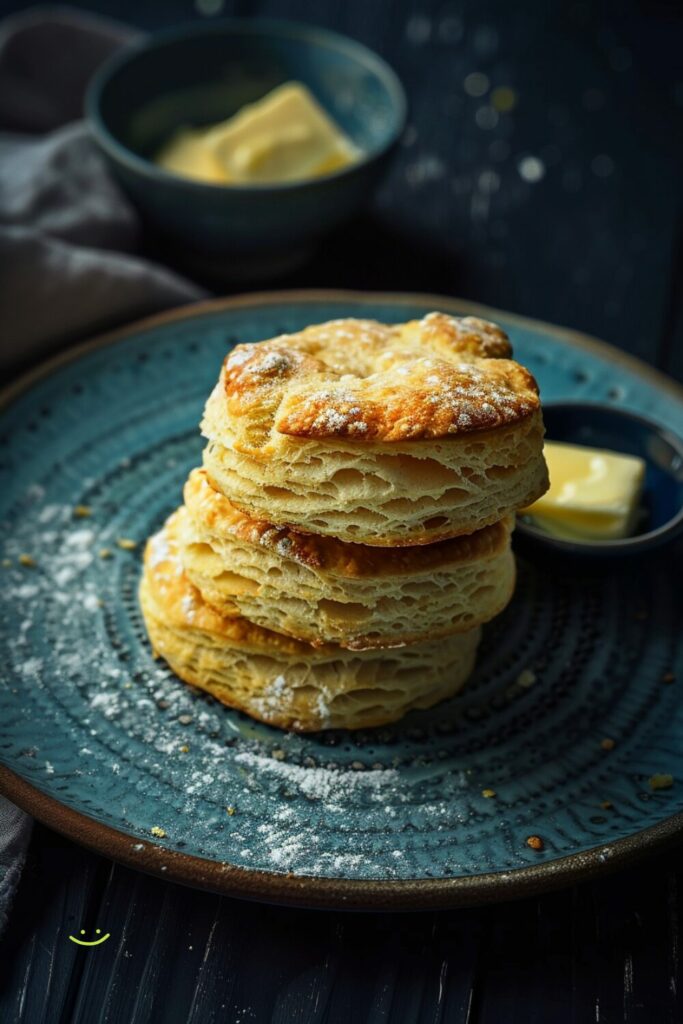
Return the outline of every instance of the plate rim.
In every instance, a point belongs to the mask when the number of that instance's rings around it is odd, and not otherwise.
[[[45,825],[101,855],[159,878],[237,898],[308,908],[389,911],[440,909],[506,901],[548,891],[624,868],[644,856],[672,844],[683,831],[683,810],[628,836],[555,859],[504,871],[435,879],[424,878],[393,880],[351,879],[259,871],[183,853],[121,831],[61,802],[0,762],[0,793]],[[429,305],[450,312],[496,319],[539,330],[631,370],[683,403],[683,386],[638,358],[584,332],[457,298],[426,293],[382,292],[335,289],[301,289],[246,293],[192,303],[143,318],[125,326],[107,331],[47,358],[0,390],[0,411],[53,372],[91,352],[115,344],[129,336],[173,322],[223,310],[266,305],[345,301],[370,304]]]
[[[683,811],[629,836],[556,859],[511,870],[445,878],[420,878],[393,880],[341,878],[270,872],[245,868],[172,850],[158,843],[120,831],[58,801],[0,763],[0,793],[43,824],[96,853],[129,867],[168,881],[245,900],[307,909],[399,912],[444,909],[499,903],[549,892],[629,867],[647,854],[675,845],[683,828]]]
[[[542,331],[589,351],[595,352],[608,361],[629,369],[683,402],[683,384],[637,357],[623,352],[611,344],[585,332],[539,319],[451,296],[416,292],[367,291],[347,289],[285,289],[272,291],[257,291],[192,302],[138,319],[129,324],[99,333],[44,359],[35,367],[20,374],[16,379],[0,389],[0,411],[32,386],[62,366],[77,360],[86,354],[122,340],[131,335],[169,323],[230,308],[319,301],[386,303],[406,306],[431,304],[455,315],[462,313],[487,319],[503,318],[510,323]]]

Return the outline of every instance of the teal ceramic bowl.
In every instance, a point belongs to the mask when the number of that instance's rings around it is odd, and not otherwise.
[[[119,52],[102,67],[91,83],[86,96],[86,111],[91,130],[114,175],[139,211],[147,227],[173,249],[177,261],[211,278],[262,278],[289,269],[303,261],[319,237],[354,214],[372,192],[403,129],[406,115],[405,94],[395,74],[381,58],[355,41],[328,31],[294,23],[262,20],[232,19],[206,25],[173,29]],[[163,170],[153,164],[153,156],[178,127],[218,123],[289,79],[303,82],[365,155],[356,164],[322,177],[280,185],[228,186],[200,183]]]

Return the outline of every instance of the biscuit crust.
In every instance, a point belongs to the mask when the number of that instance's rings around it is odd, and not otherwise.
[[[253,345],[238,345],[225,360],[221,382],[230,416],[245,420],[249,427],[237,450],[248,453],[262,446],[273,432],[299,438],[391,443],[409,440],[440,439],[515,423],[539,409],[538,387],[531,373],[510,358],[512,352],[508,337],[498,326],[473,317],[459,318],[432,312],[421,320],[389,326],[372,321],[351,319],[329,322]]]

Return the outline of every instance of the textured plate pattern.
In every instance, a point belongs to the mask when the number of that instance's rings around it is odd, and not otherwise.
[[[196,424],[228,347],[348,314],[398,321],[433,309],[434,302],[370,297],[292,297],[235,304],[136,329],[114,344],[90,351],[36,383],[6,408],[1,423],[4,484],[0,496],[4,554],[0,618],[0,761],[52,798],[130,836],[131,853],[152,843],[222,864],[275,873],[357,880],[444,879],[553,863],[563,856],[603,845],[600,858],[609,861],[610,844],[683,811],[683,682],[667,685],[671,672],[681,680],[680,561],[671,551],[634,567],[588,567],[520,556],[518,592],[505,614],[486,629],[475,678],[460,697],[431,711],[414,713],[397,726],[360,733],[295,737],[255,723],[181,684],[150,655],[136,601],[141,542],[179,502],[184,477],[200,457],[202,443]],[[544,399],[609,400],[648,414],[683,433],[683,407],[675,395],[607,351],[580,349],[552,329],[496,315],[512,336],[517,356],[538,376]],[[653,791],[647,780],[658,772],[679,777],[671,788]],[[537,853],[525,843],[530,833],[542,836],[545,848]],[[118,545],[121,538],[139,542],[134,551]],[[36,565],[18,564],[26,554]]]

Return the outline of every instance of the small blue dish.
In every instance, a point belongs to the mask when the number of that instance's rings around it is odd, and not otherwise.
[[[173,248],[176,261],[210,279],[251,280],[289,271],[306,259],[318,238],[353,215],[373,191],[404,128],[406,113],[405,93],[395,74],[379,56],[351,39],[317,28],[283,21],[230,19],[203,26],[189,26],[160,33],[113,56],[94,77],[86,95],[86,111],[92,133],[113,174],[158,238]],[[190,180],[157,167],[152,158],[179,126],[200,126],[220,122],[288,80],[302,81],[364,154],[356,163],[319,178],[277,185],[217,185]]]
[[[547,439],[605,449],[641,457],[646,463],[646,474],[637,531],[634,535],[621,539],[593,541],[559,538],[547,532],[530,516],[518,516],[517,527],[519,534],[558,552],[596,556],[628,555],[647,551],[669,542],[683,531],[683,440],[645,417],[603,403],[544,403],[543,409]]]

